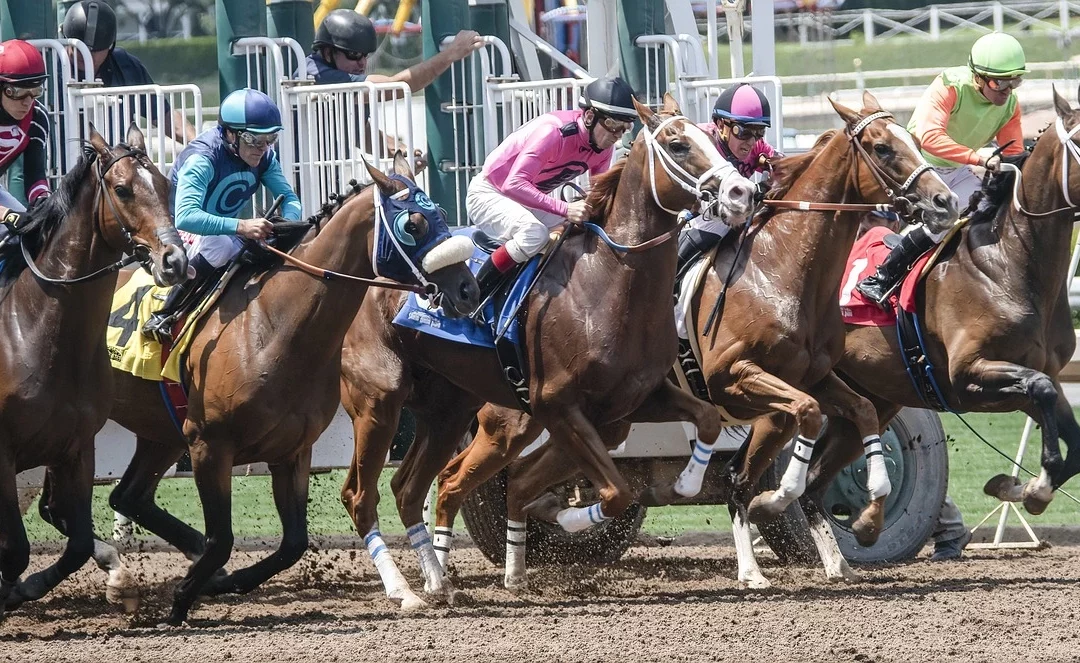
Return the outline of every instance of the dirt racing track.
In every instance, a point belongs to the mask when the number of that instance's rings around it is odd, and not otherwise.
[[[965,561],[931,564],[924,553],[912,563],[860,568],[864,582],[849,586],[828,584],[819,569],[782,567],[768,552],[761,555],[763,569],[775,586],[767,591],[740,590],[735,581],[734,548],[714,545],[634,546],[622,561],[608,567],[577,566],[530,569],[530,594],[519,599],[501,589],[502,572],[470,547],[455,551],[450,569],[459,593],[456,604],[403,615],[383,597],[378,579],[362,548],[309,551],[297,566],[247,596],[218,597],[196,605],[188,628],[158,628],[187,560],[168,552],[127,553],[125,559],[141,585],[145,601],[137,614],[126,617],[104,601],[104,574],[89,564],[38,603],[24,606],[0,622],[0,661],[37,662],[78,661],[287,661],[291,663],[370,660],[457,661],[638,661],[935,661],[1076,660],[1080,655],[1080,590],[1080,548],[1070,546],[1038,551],[973,551]],[[393,546],[414,589],[419,577],[411,554],[401,544]],[[248,564],[266,552],[236,552],[228,567]],[[34,556],[32,570],[52,561],[52,555]]]

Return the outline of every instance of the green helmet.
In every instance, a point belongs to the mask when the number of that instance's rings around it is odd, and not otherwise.
[[[969,59],[969,65],[975,73],[992,78],[1010,78],[1020,76],[1027,73],[1025,54],[1020,43],[1013,36],[1000,32],[993,32],[979,38],[972,46]]]

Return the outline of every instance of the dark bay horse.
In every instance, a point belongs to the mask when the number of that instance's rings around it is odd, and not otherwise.
[[[750,438],[733,463],[729,500],[739,561],[739,582],[755,588],[769,586],[753,557],[749,528],[751,499],[762,474],[797,429],[807,457],[822,428],[822,413],[855,421],[862,441],[880,444],[876,417],[870,402],[854,393],[831,370],[843,353],[843,327],[837,296],[844,261],[854,241],[860,213],[831,209],[831,203],[884,203],[899,196],[933,228],[947,228],[957,217],[957,199],[923,160],[909,134],[870,95],[866,93],[861,113],[833,104],[846,129],[825,134],[810,153],[779,162],[779,186],[769,197],[785,200],[750,229],[741,250],[732,245],[721,251],[692,303],[691,322],[702,357],[702,369],[713,402],[723,407],[731,420],[754,421]],[[441,474],[436,523],[441,528],[452,522],[465,495],[512,458],[539,433],[535,424],[517,414],[488,407],[479,413],[479,431],[471,446]],[[508,518],[516,520],[530,501],[546,487],[569,478],[581,468],[568,464],[553,430],[553,441],[512,468],[508,479]],[[689,463],[674,485],[647,491],[641,498],[650,505],[666,504],[697,493],[713,447],[698,440]],[[751,506],[765,520],[798,498],[805,488],[805,464],[784,477],[779,490],[759,496]],[[682,418],[661,403],[648,402],[628,419],[635,421],[673,421]],[[879,528],[889,478],[881,466],[884,484],[860,524]],[[831,579],[856,578],[840,555],[826,560],[826,574]],[[707,328],[709,313],[723,295],[724,311],[714,329]],[[524,578],[523,557],[514,569],[507,555],[507,578]],[[815,523],[815,539],[832,536],[826,525]],[[623,440],[614,436],[611,448]]]
[[[1040,514],[1053,498],[1053,491],[1080,471],[1080,429],[1056,376],[1072,357],[1075,341],[1068,299],[1071,236],[1080,193],[1080,146],[1075,139],[1080,115],[1054,90],[1056,124],[1042,134],[1017,177],[1016,190],[993,218],[964,227],[954,253],[933,267],[924,282],[922,325],[928,360],[933,365],[947,407],[955,411],[998,412],[1023,411],[1042,426],[1042,473],[1021,486],[1009,475],[999,475],[988,482],[985,492],[1002,500],[1022,501],[1029,513]],[[845,353],[837,369],[846,381],[875,404],[882,430],[903,406],[926,407],[907,376],[894,328],[847,326]],[[810,471],[808,494],[812,497],[855,457],[856,437],[846,421],[829,424],[822,451]],[[802,500],[807,513],[819,510],[814,499]],[[1069,456],[1062,458],[1058,437],[1066,442]]]
[[[123,253],[134,254],[151,266],[156,281],[162,285],[175,284],[186,278],[187,260],[168,211],[168,183],[145,154],[143,135],[135,128],[127,134],[127,143],[112,147],[94,130],[82,158],[62,179],[57,191],[28,215],[25,226],[17,230],[31,265],[16,273],[13,265],[4,272],[0,289],[0,375],[0,615],[25,601],[38,599],[85,563],[95,549],[91,511],[94,470],[94,436],[107,419],[114,389],[105,337],[116,273]],[[68,538],[65,550],[56,563],[19,581],[29,563],[30,546],[21,519],[15,480],[17,472],[40,466],[47,467],[45,488],[40,503],[40,515]],[[119,565],[112,550],[109,585],[112,590],[126,590],[127,579],[114,574]]]
[[[558,518],[572,528],[622,513],[633,497],[604,447],[612,427],[622,430],[622,420],[649,397],[687,409],[701,424],[703,438],[717,438],[722,426],[715,409],[672,386],[665,378],[675,359],[676,344],[671,298],[676,268],[676,243],[669,241],[638,252],[617,252],[591,232],[570,235],[552,257],[528,299],[523,342],[530,369],[529,396],[535,425],[559,433],[568,455],[598,470],[594,476],[602,501],[587,508],[565,510]],[[427,592],[437,598],[452,598],[452,590],[423,523],[422,506],[431,481],[455,452],[477,409],[486,401],[519,409],[517,398],[507,385],[495,353],[395,327],[391,322],[404,301],[398,293],[379,293],[366,300],[346,340],[342,366],[342,400],[355,425],[355,453],[341,496],[382,577],[389,597],[408,608],[422,605],[395,567],[377,530],[377,481],[397,426],[400,409],[406,402],[418,414],[418,435],[394,481],[400,515],[419,557]],[[596,181],[589,197],[590,209],[616,243],[636,246],[678,231],[676,214],[705,196],[720,203],[720,214],[740,224],[750,210],[752,185],[725,162],[703,131],[680,114],[670,95],[659,113],[637,106],[644,127],[626,159]],[[443,548],[447,533],[436,530],[436,545]]]
[[[348,280],[319,278],[286,264],[245,280],[242,271],[226,289],[212,310],[199,321],[186,360],[189,407],[181,438],[162,403],[158,383],[118,373],[119,390],[111,417],[137,435],[136,455],[109,500],[114,509],[167,540],[194,561],[176,590],[168,624],[182,624],[199,593],[245,593],[296,562],[307,548],[307,496],[312,445],[329,424],[340,402],[339,376],[343,339],[369,287]],[[405,184],[368,167],[375,184],[355,190],[325,213],[330,217],[320,232],[309,236],[292,254],[296,259],[340,274],[374,278],[372,258],[378,223],[382,232],[409,233],[401,243],[416,247],[408,262],[442,290],[444,305],[462,316],[478,306],[478,287],[463,261],[471,254],[471,243],[457,238],[436,240],[448,233],[441,213],[433,213],[434,222],[420,212],[388,220],[377,214],[376,194],[387,199],[407,189]],[[281,548],[253,566],[228,574],[219,571],[230,557],[233,544],[231,498],[232,467],[253,462],[268,462],[271,471],[274,497],[283,526]],[[188,449],[204,512],[206,537],[154,504],[154,494],[162,474]],[[398,155],[394,168],[400,177],[413,177],[403,156]],[[407,196],[419,204],[422,191]],[[424,195],[422,203],[434,208]]]

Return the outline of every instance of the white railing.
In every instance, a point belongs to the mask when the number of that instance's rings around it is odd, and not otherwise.
[[[80,136],[74,114],[68,114],[65,110],[73,107],[67,97],[73,88],[86,84],[93,76],[93,60],[88,47],[79,40],[41,39],[28,42],[40,51],[45,61],[49,79],[42,102],[50,121],[50,139],[47,146],[47,176],[54,187],[67,169],[66,165],[79,157],[80,146],[73,139]],[[76,67],[71,58],[81,60],[81,67]],[[72,57],[68,56],[67,47],[72,48]]]
[[[284,171],[299,195],[305,216],[315,213],[332,193],[346,193],[351,179],[364,184],[371,181],[364,161],[384,171],[391,171],[395,150],[401,150],[412,159],[416,145],[413,131],[412,96],[407,83],[349,83],[329,85],[315,85],[308,81],[293,81],[282,86],[284,137],[278,149]],[[426,175],[419,178],[420,187],[426,186]]]
[[[232,44],[232,55],[245,59],[247,87],[262,91],[272,98],[276,103],[281,104],[281,87],[286,81],[307,79],[306,66],[306,56],[299,43],[290,38],[246,37],[235,40]]]
[[[685,94],[684,85],[690,81],[703,79],[708,77],[709,68],[705,58],[702,42],[697,35],[681,34],[675,36],[665,35],[646,35],[637,38],[636,45],[645,51],[646,104],[658,109],[662,105],[664,93],[669,91],[674,95],[682,110],[688,117],[697,117],[701,115],[702,110],[694,106],[696,98]]]

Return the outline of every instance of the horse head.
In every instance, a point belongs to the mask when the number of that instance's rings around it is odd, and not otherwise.
[[[754,185],[744,177],[721,155],[704,130],[682,115],[675,99],[670,93],[665,93],[663,108],[657,112],[634,100],[635,107],[644,126],[641,132],[648,154],[649,179],[654,201],[662,209],[675,214],[700,202],[704,209],[716,206],[712,213],[731,225],[739,225],[745,222],[752,208]]]
[[[414,176],[406,158],[400,151],[394,157],[394,174],[388,176],[365,162],[377,189],[376,204],[376,247],[387,246],[401,266],[400,280],[436,287],[431,289],[433,305],[442,305],[448,315],[467,315],[479,306],[479,289],[465,262],[473,254],[473,245],[468,237],[450,235],[443,211],[414,183]]]
[[[1059,174],[1054,175],[1048,172],[1045,177],[1036,176],[1036,181],[1051,181],[1057,184],[1067,205],[1074,208],[1080,200],[1080,195],[1072,192],[1080,192],[1080,145],[1075,134],[1080,133],[1080,111],[1074,110],[1066,99],[1060,95],[1054,86],[1052,91],[1055,111],[1057,116],[1054,126],[1057,137],[1062,146],[1062,161]],[[1070,164],[1074,167],[1070,173]],[[1032,175],[1025,170],[1025,174]]]
[[[945,184],[923,157],[911,134],[902,126],[897,123],[891,113],[882,109],[875,97],[867,91],[863,95],[863,109],[857,112],[829,99],[832,106],[845,123],[845,132],[858,156],[852,165],[854,182],[858,193],[864,201],[892,202],[902,214],[918,217],[932,234],[944,232],[954,224],[959,214],[957,197]],[[861,162],[867,168],[859,168]]]
[[[89,142],[97,157],[95,172],[99,189],[96,211],[99,230],[111,248],[141,257],[144,265],[149,264],[156,283],[162,286],[177,284],[187,278],[187,257],[169,211],[169,185],[166,179],[146,154],[143,133],[133,124],[128,131],[125,143],[112,147],[92,127]]]

